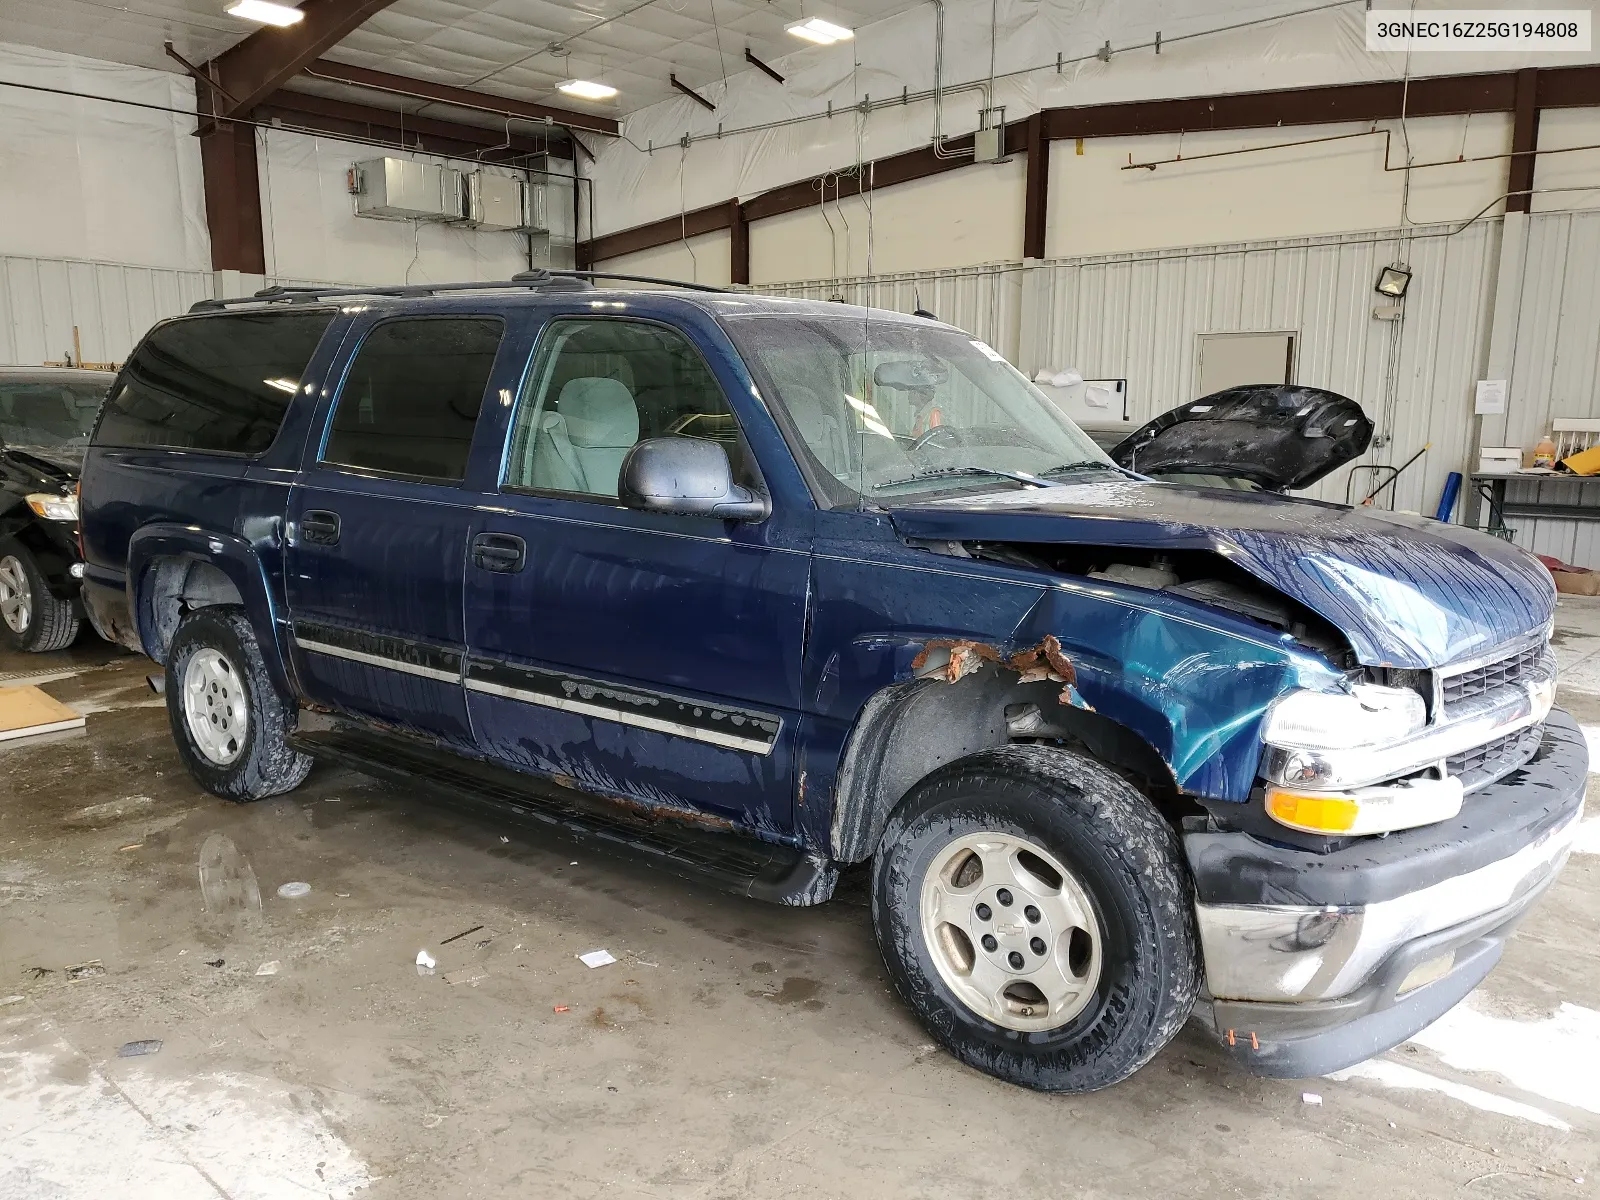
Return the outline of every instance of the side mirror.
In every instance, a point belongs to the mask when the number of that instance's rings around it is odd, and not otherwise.
[[[753,522],[762,520],[771,513],[768,499],[734,483],[731,466],[725,448],[717,442],[691,437],[670,436],[643,440],[630,449],[621,464],[618,494],[622,503],[629,508],[653,512]]]

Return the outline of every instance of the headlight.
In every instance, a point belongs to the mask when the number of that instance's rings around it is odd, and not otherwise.
[[[1346,750],[1399,742],[1421,730],[1426,725],[1426,709],[1422,696],[1413,690],[1360,683],[1344,693],[1328,693],[1302,690],[1290,693],[1274,703],[1267,720],[1263,738],[1268,744],[1287,749]]]
[[[26,501],[34,513],[44,519],[67,522],[77,522],[79,515],[78,503],[75,496],[40,493],[26,495]]]

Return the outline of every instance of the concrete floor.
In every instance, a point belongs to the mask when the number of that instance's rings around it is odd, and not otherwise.
[[[1012,1197],[1560,1197],[1593,1195],[1600,1180],[1600,862],[1596,835],[1522,929],[1485,987],[1418,1039],[1337,1079],[1269,1082],[1239,1073],[1193,1026],[1132,1081],[1091,1097],[1037,1096],[968,1071],[934,1048],[885,984],[859,880],[818,910],[784,910],[724,897],[595,855],[463,818],[345,771],[319,770],[292,796],[236,807],[199,792],[177,762],[162,709],[142,683],[149,664],[88,639],[64,655],[0,659],[0,677],[45,669],[74,672],[43,687],[89,715],[86,732],[0,748],[0,1199],[251,1197]],[[1559,614],[1564,703],[1600,734],[1600,602],[1564,600]],[[117,1058],[120,1045],[161,1038],[156,1055]],[[607,948],[619,961],[591,971],[575,955]],[[438,957],[438,974],[419,976],[413,960],[423,947]],[[287,881],[310,883],[304,899],[278,898]]]

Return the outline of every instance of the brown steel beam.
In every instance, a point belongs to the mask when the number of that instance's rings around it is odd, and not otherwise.
[[[218,84],[238,99],[219,116],[242,115],[255,107],[373,15],[389,6],[394,0],[306,0],[299,8],[304,17],[296,24],[282,28],[264,26],[211,61]]]
[[[1023,252],[1024,259],[1043,259],[1046,253],[1049,158],[1050,142],[1044,135],[1043,113],[1035,113],[1026,121],[1027,155],[1024,191]]]
[[[1515,83],[1510,73],[1415,79],[1407,86],[1397,81],[1107,104],[1045,110],[1045,136],[1050,139],[1141,136],[1172,133],[1340,123],[1398,118],[1403,114],[1417,117],[1511,110]]]
[[[397,95],[428,100],[463,108],[538,121],[548,121],[573,128],[610,135],[618,134],[618,122],[614,119],[402,76],[318,58],[303,70],[306,75]]]
[[[931,146],[864,163],[850,175],[832,173],[803,180],[764,192],[742,205],[747,220],[756,220],[817,206],[826,198],[837,199],[934,176],[972,165],[973,137],[967,135],[946,140],[944,148],[955,156],[946,158],[936,155]],[[1016,122],[1006,126],[1004,152],[1010,155],[1026,152],[1026,122]]]
[[[715,112],[716,105],[678,79],[675,73],[669,73],[669,83],[675,89],[690,98],[709,111]]]
[[[1537,68],[1523,68],[1516,73],[1511,156],[1508,167],[1506,212],[1530,212],[1538,141],[1539,111],[1536,101],[1539,72]]]
[[[199,67],[177,52],[172,41],[164,41],[163,47],[165,54],[180,64],[188,74],[201,84],[221,94],[226,103],[234,103],[236,98],[229,93]]]
[[[1536,103],[1538,108],[1600,107],[1600,65],[1545,68],[1537,70]]]
[[[744,51],[744,60],[753,65],[777,83],[781,85],[785,83],[785,77],[778,72],[763,60],[754,55],[747,45]]]
[[[232,122],[215,123],[201,136],[202,178],[213,269],[265,274],[265,264],[254,127]]]
[[[734,284],[750,284],[750,245],[748,220],[739,201],[735,199],[728,202],[729,212],[728,218],[730,234],[730,282]]]
[[[641,226],[596,238],[580,245],[588,263],[594,263],[665,245],[698,235],[730,228],[730,201],[720,203],[666,218]]]
[[[275,117],[316,131],[367,136],[364,130],[409,147],[439,147],[441,152],[452,153],[464,147],[474,154],[501,147],[508,157],[554,152],[549,139],[538,139],[515,133],[509,138],[501,131],[393,111],[305,93],[282,91],[275,93],[252,114],[253,119],[261,120]]]

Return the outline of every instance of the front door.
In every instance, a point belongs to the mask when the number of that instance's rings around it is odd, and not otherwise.
[[[513,418],[500,495],[481,507],[473,522],[466,583],[467,700],[481,749],[496,759],[632,803],[713,814],[776,837],[791,833],[794,746],[800,697],[800,663],[810,564],[808,527],[782,511],[754,524],[636,512],[618,505],[618,470],[628,450],[644,437],[691,436],[717,440],[729,453],[741,482],[760,487],[759,476],[721,386],[696,343],[677,327],[626,318],[555,319],[545,328]]]
[[[297,672],[307,698],[353,715],[389,724],[467,747],[472,744],[461,680],[464,645],[462,583],[473,504],[461,489],[480,407],[493,378],[505,323],[493,315],[378,317],[356,332],[360,341],[337,395],[324,438],[310,438],[304,471],[290,494],[286,583]]]

